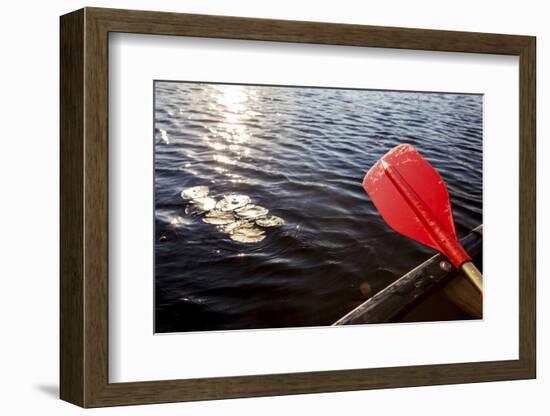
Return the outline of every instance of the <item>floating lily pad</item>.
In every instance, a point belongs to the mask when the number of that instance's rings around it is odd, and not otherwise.
[[[261,241],[265,238],[266,233],[263,228],[279,226],[285,223],[282,218],[275,216],[266,217],[269,211],[267,208],[258,205],[252,204],[249,196],[241,194],[233,194],[225,195],[219,202],[209,196],[209,188],[206,186],[195,186],[181,190],[181,198],[189,202],[184,210],[188,214],[201,214],[203,222],[217,226],[218,230],[229,235],[232,240],[245,243],[253,243]]]
[[[216,205],[216,201],[214,198],[208,197],[202,197],[200,198],[194,198],[191,202],[191,204],[193,204],[197,211],[202,212],[210,211],[210,210],[214,209],[215,205]]]
[[[229,211],[229,212],[220,211],[220,210],[215,209],[208,212],[203,219],[203,222],[215,225],[225,225],[234,223],[236,221],[233,212]]]
[[[222,231],[229,234],[233,233],[237,228],[251,228],[255,225],[253,223],[245,220],[236,220],[235,222],[228,224],[221,228]]]
[[[241,218],[246,219],[250,219],[250,220],[266,216],[269,210],[263,207],[256,205],[250,204],[238,209],[234,212]]]
[[[216,204],[216,209],[223,211],[231,211],[245,206],[251,202],[251,198],[246,195],[236,194],[227,195]]]
[[[271,216],[269,217],[258,218],[254,221],[258,226],[265,227],[271,227],[280,226],[284,224],[285,222],[282,218],[275,216]]]
[[[187,188],[181,191],[181,197],[185,200],[193,200],[198,198],[202,198],[206,197],[209,193],[209,188],[206,186],[196,186],[188,188]]]
[[[235,229],[230,235],[230,238],[235,241],[246,243],[253,243],[262,241],[265,237],[265,232],[262,230],[254,226],[250,227],[246,227],[240,226]]]

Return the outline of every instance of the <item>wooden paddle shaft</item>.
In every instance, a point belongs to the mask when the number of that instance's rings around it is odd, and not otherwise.
[[[465,262],[461,267],[462,272],[465,274],[468,279],[479,292],[482,293],[483,287],[483,280],[481,272],[477,268],[471,261],[469,262]]]

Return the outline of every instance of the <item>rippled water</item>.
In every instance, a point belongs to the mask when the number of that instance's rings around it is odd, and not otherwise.
[[[260,86],[219,85],[176,82],[155,82],[155,319],[157,332],[241,329],[329,325],[365,299],[361,289],[366,283],[376,293],[434,252],[398,234],[384,223],[361,186],[363,175],[387,150],[403,142],[413,144],[439,171],[448,185],[458,232],[460,237],[482,222],[482,96],[470,95]],[[282,227],[269,229],[264,239],[257,243],[235,242],[211,224],[204,223],[199,215],[186,212],[186,204],[179,195],[183,188],[205,184],[216,199],[230,193],[244,194],[286,222]]]

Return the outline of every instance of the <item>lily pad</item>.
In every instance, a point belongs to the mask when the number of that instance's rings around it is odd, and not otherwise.
[[[215,205],[216,205],[216,201],[214,198],[208,197],[202,197],[200,198],[196,198],[191,201],[191,204],[193,204],[197,211],[202,212],[210,211],[210,210],[214,209]]]
[[[282,218],[275,216],[271,216],[269,217],[257,218],[255,221],[256,224],[261,227],[274,227],[283,225],[285,222]]]
[[[253,243],[262,241],[265,237],[265,232],[262,230],[254,226],[250,227],[241,227],[243,226],[237,228],[230,234],[230,238],[235,241],[246,243]]]
[[[266,216],[269,210],[263,207],[256,205],[250,204],[238,209],[234,212],[241,218],[246,219],[250,219],[250,220]]]
[[[233,211],[237,209],[245,206],[251,202],[251,198],[246,195],[238,194],[231,194],[227,195],[216,204],[216,209],[226,212],[227,211]]]
[[[180,195],[181,195],[182,199],[187,200],[192,200],[194,199],[206,197],[209,193],[209,188],[206,186],[195,186],[193,187],[187,188],[181,191]]]
[[[234,223],[236,220],[233,212],[226,212],[215,209],[208,212],[203,219],[203,222],[210,224],[217,225],[225,225]]]
[[[222,231],[229,234],[233,233],[236,229],[240,228],[244,229],[245,228],[250,228],[254,227],[254,223],[244,220],[236,220],[235,222],[228,224],[221,228]]]

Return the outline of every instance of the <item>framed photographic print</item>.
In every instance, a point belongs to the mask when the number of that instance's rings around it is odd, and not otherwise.
[[[535,378],[535,37],[90,8],[61,16],[61,398],[84,407],[91,407]]]

